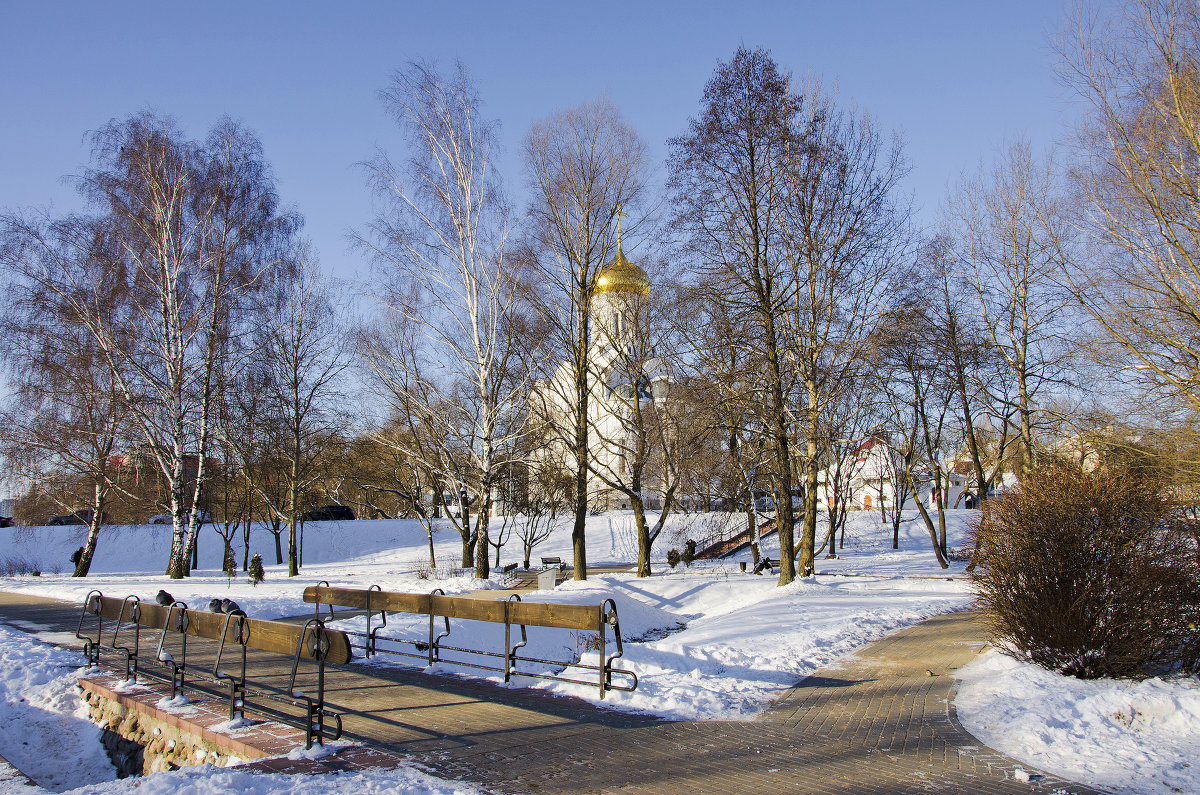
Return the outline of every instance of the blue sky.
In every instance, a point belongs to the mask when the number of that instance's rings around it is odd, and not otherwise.
[[[55,213],[76,209],[74,194],[60,177],[80,172],[89,157],[83,135],[110,120],[148,107],[175,117],[191,137],[202,137],[217,117],[227,113],[256,131],[275,170],[282,199],[306,216],[306,229],[328,269],[347,278],[366,271],[345,241],[348,230],[366,224],[373,206],[357,164],[381,146],[397,151],[398,139],[376,96],[394,69],[415,58],[462,59],[479,83],[488,114],[501,120],[505,176],[519,199],[524,188],[518,150],[530,122],[606,92],[643,136],[660,171],[668,138],[684,130],[718,61],[728,59],[739,45],[766,47],[793,74],[816,73],[839,86],[841,98],[871,111],[886,128],[902,131],[913,170],[908,182],[924,222],[932,222],[947,185],[1020,135],[1042,150],[1064,136],[1077,110],[1053,75],[1055,56],[1048,39],[1062,24],[1068,0],[989,2],[613,2],[253,2],[0,2],[0,79],[5,103],[0,119],[0,210],[49,206]]]

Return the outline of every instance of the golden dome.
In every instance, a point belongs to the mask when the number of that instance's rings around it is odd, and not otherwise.
[[[627,259],[623,253],[620,243],[618,241],[618,250],[613,259],[601,268],[597,274],[593,295],[620,292],[650,295],[650,281],[645,271]]]

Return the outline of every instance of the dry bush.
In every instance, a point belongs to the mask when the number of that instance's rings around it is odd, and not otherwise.
[[[12,556],[0,560],[0,576],[6,577],[10,577],[33,574],[40,575],[40,567],[34,560],[17,556]]]
[[[1200,672],[1200,569],[1185,521],[1164,496],[1157,480],[1114,469],[1085,473],[1064,468],[1052,468],[1026,479],[1018,489],[992,502],[973,530],[981,538],[980,568],[972,575],[978,598],[998,639],[1043,667],[1081,678],[1150,676],[1174,670]]]
[[[436,580],[451,579],[464,576],[474,576],[474,569],[449,567],[434,568],[426,564],[422,564],[417,567],[415,571],[417,579],[424,580]]]

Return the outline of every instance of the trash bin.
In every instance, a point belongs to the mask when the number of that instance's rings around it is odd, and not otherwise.
[[[549,590],[554,588],[556,584],[556,579],[558,573],[557,568],[552,568],[538,573],[538,590]]]

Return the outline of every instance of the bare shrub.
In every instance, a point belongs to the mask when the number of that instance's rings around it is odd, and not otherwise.
[[[992,631],[1016,653],[1022,654],[1043,667],[1083,679],[1103,677],[1144,677],[1173,670],[1200,671],[1200,572],[1183,518],[1163,495],[1159,481],[1116,468],[1088,473],[1064,468],[1053,468],[1029,476],[1018,489],[995,501],[972,529],[980,543],[980,567],[972,576],[980,606],[985,609]]]
[[[40,567],[35,561],[17,556],[4,558],[0,562],[0,576],[9,577],[32,574],[40,575]]]
[[[602,650],[602,645],[600,633],[582,632],[573,633],[575,644],[575,661],[579,662],[586,653],[594,651],[598,652]]]
[[[473,576],[476,570],[468,568],[446,567],[436,568],[424,564],[417,567],[415,571],[417,579],[422,580],[438,580],[451,579],[464,576]]]

